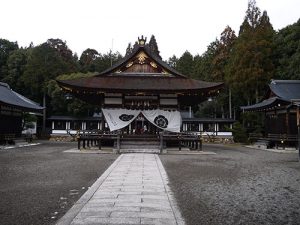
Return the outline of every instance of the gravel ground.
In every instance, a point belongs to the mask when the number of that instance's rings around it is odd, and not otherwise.
[[[0,223],[2,225],[42,225],[55,224],[59,218],[65,214],[66,212],[109,166],[118,156],[113,154],[81,154],[63,153],[64,150],[76,148],[76,143],[43,142],[41,145],[7,150],[0,150]]]
[[[300,165],[297,154],[282,154],[233,146],[211,145],[205,145],[203,150],[216,152],[216,155],[160,155],[161,159],[170,179],[170,184],[187,224],[244,224],[250,225],[279,224],[300,224]],[[76,143],[43,142],[42,145],[8,150],[0,150],[0,225],[10,224],[27,225],[42,225],[55,224],[65,213],[108,167],[119,156],[111,154],[82,154],[62,153],[66,149],[76,148]]]
[[[274,225],[293,224],[300,224],[300,165],[297,154],[282,154],[233,146],[211,145],[205,145],[203,150],[216,152],[216,155],[162,155],[160,157],[169,177],[171,188],[174,192],[180,208],[187,223],[191,225],[199,224],[203,225],[208,224],[236,224],[259,225],[270,224]]]

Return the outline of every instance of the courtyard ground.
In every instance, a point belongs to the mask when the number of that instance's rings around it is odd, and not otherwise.
[[[72,143],[50,142],[46,141],[40,145],[6,150],[0,150],[0,225],[42,225],[55,224],[57,220],[67,212],[67,211],[79,198],[111,164],[118,156],[111,154],[80,154],[64,153],[64,151],[72,148],[76,148],[76,143]]]
[[[251,149],[238,146],[204,145],[204,151],[216,152],[216,155],[159,155],[169,177],[171,189],[174,193],[183,216],[187,224],[261,224],[299,224],[300,218],[300,165],[297,154],[284,154]],[[0,224],[44,225],[53,224],[65,213],[94,182],[118,156],[113,154],[83,154],[65,153],[64,150],[75,148],[77,143],[44,142],[41,145],[7,150],[0,150]]]
[[[160,157],[170,179],[171,188],[174,193],[183,216],[189,225],[200,224],[204,225],[209,224],[217,225],[232,224],[262,225],[265,224],[279,225],[288,224],[300,224],[300,164],[298,161],[298,155],[294,153],[286,154],[257,150],[236,146],[210,145],[205,145],[203,149],[218,153],[215,155],[162,155]]]

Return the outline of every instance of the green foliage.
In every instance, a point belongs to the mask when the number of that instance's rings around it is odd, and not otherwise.
[[[28,55],[28,60],[26,65],[25,70],[21,78],[21,82],[24,84],[27,96],[32,99],[38,102],[41,102],[43,94],[45,90],[46,83],[50,80],[55,78],[60,74],[67,73],[64,61],[62,59],[58,54],[56,50],[52,48],[46,43],[36,47],[29,50]]]
[[[56,115],[64,115],[83,116],[87,116],[88,114],[93,112],[95,107],[88,104],[80,100],[75,98],[69,99],[66,98],[66,94],[62,91],[55,80],[51,80],[47,82],[47,93],[48,95],[51,99],[50,103],[49,108],[51,108],[51,114]],[[74,73],[70,74],[62,74],[55,79],[60,80],[66,80],[75,79],[94,76],[96,73]]]
[[[176,64],[176,70],[185,75],[189,77],[194,77],[193,71],[194,65],[194,59],[191,53],[187,51],[185,51],[183,55],[179,58]]]
[[[58,54],[64,63],[65,69],[66,72],[70,72],[69,73],[78,71],[79,66],[77,62],[77,57],[75,54],[73,57],[73,54],[71,50],[68,47],[66,43],[60,39],[48,39],[46,43],[51,47],[49,48],[55,49]]]
[[[125,56],[127,56],[131,54],[133,50],[133,48],[131,44],[132,43],[129,43],[127,48],[126,51]]]
[[[279,79],[291,79],[300,80],[300,18],[297,22],[280,30],[274,38],[274,44],[275,48],[274,57],[274,63],[276,67],[274,78]]]
[[[11,52],[18,49],[18,44],[15,42],[11,42],[7,40],[3,39],[0,39],[0,80],[1,80],[6,76],[7,72],[7,60],[9,56],[10,52]]]
[[[176,69],[178,60],[178,58],[174,55],[168,59],[167,64],[171,67],[175,69]]]
[[[84,72],[94,72],[96,68],[95,64],[95,60],[100,56],[98,52],[94,49],[91,49],[89,48],[82,52],[79,62],[81,67],[81,71]]]
[[[218,49],[219,41],[217,38],[216,40],[210,43],[205,52],[202,56],[196,56],[195,59],[196,64],[194,67],[194,73],[198,79],[202,79],[208,81],[213,81],[213,76],[212,76],[214,68],[213,65],[213,61]]]
[[[150,50],[153,54],[161,59],[162,59],[160,55],[160,50],[159,52],[158,47],[155,36],[153,34],[151,37],[148,45],[149,45]]]
[[[85,73],[77,72],[78,73],[64,74],[60,75],[56,77],[56,80],[68,80],[82,78],[87,77],[91,77],[96,75],[97,74],[99,73],[95,72],[89,72]],[[58,88],[58,85],[57,86]]]
[[[239,36],[234,45],[226,71],[227,76],[226,77],[227,83],[231,84],[232,89],[234,94],[243,98],[243,104],[248,104],[256,102],[265,94],[265,87],[273,76],[274,66],[271,59],[273,46],[273,42],[272,42],[274,34],[275,34],[266,12],[261,15],[259,9],[254,5],[256,1],[250,1],[245,19],[241,27]]]
[[[26,64],[27,64],[28,54],[28,50],[26,49],[21,48],[10,52],[9,56],[7,60],[7,73],[5,77],[3,78],[3,82],[7,83],[12,87],[18,92],[22,92],[24,88],[23,84],[22,86],[21,78],[25,70]]]
[[[95,71],[100,72],[102,72],[109,68],[117,62],[122,58],[122,55],[118,52],[114,53],[110,52],[109,53],[101,55],[95,59]]]
[[[262,113],[252,112],[246,112],[242,114],[241,118],[244,122],[244,126],[248,134],[249,133],[263,133],[264,127],[264,122]]]
[[[233,136],[234,141],[240,143],[246,143],[248,141],[248,137],[246,131],[243,127],[241,123],[240,122],[236,122],[233,124],[233,128],[231,129]]]

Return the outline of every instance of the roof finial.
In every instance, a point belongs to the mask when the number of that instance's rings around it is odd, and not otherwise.
[[[146,36],[145,39],[143,35],[142,35],[140,39],[138,36],[138,44],[142,46],[144,46],[147,40]]]

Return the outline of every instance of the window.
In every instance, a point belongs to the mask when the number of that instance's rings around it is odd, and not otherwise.
[[[98,122],[96,121],[87,121],[86,124],[86,128],[87,130],[91,130],[98,129]]]
[[[215,130],[215,124],[213,123],[203,123],[203,131],[206,132],[214,132]]]
[[[54,121],[54,129],[57,130],[65,130],[66,128],[66,122],[64,121]]]
[[[71,121],[70,124],[70,129],[73,130],[79,130],[83,127],[80,126],[82,126],[80,121]]]

